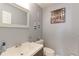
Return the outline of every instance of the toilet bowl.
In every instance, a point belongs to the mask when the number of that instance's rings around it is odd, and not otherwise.
[[[46,47],[45,48],[44,46],[43,51],[44,56],[55,56],[55,51],[53,49]],[[35,43],[44,45],[44,41],[45,40],[41,39],[35,42]]]

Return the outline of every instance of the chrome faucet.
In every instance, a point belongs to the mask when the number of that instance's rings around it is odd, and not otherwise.
[[[1,54],[5,49],[3,47],[6,45],[5,42],[1,42],[0,47],[0,56]]]

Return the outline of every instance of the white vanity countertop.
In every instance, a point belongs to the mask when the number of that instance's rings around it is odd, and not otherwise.
[[[19,47],[15,47],[15,46],[7,49],[6,51],[1,54],[1,56],[32,56],[36,54],[37,52],[43,48],[43,45],[32,42],[33,43],[27,42],[25,43],[24,43],[20,46]]]

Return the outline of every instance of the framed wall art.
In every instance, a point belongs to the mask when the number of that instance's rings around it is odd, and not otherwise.
[[[51,11],[51,19],[50,23],[52,24],[57,23],[64,23],[65,21],[65,8],[60,8],[62,9],[56,9],[58,10]]]

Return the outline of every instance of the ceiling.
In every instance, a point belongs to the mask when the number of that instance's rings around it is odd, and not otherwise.
[[[41,8],[45,8],[48,7],[52,5],[52,3],[37,3]]]
[[[62,3],[36,3],[42,8],[44,8],[52,6],[57,6],[55,5],[64,4]]]

